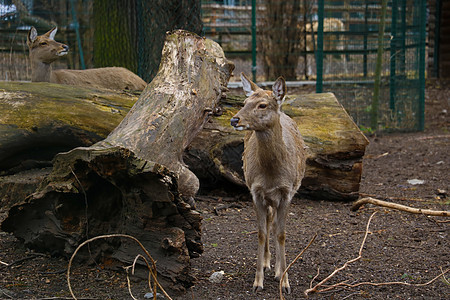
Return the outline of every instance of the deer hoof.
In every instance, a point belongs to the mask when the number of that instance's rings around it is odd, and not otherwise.
[[[290,294],[291,293],[291,289],[290,286],[283,286],[282,288],[282,292],[286,294]]]
[[[254,293],[261,292],[263,290],[263,286],[253,286],[253,291]]]

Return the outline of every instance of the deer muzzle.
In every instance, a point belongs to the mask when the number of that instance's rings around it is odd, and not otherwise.
[[[232,117],[230,121],[231,126],[233,126],[235,130],[239,130],[240,131],[246,129],[248,129],[242,125],[239,125],[240,118],[238,117]]]

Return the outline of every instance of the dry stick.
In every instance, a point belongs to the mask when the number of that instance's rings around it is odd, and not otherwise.
[[[281,278],[280,280],[279,287],[280,299],[283,300],[285,299],[282,292],[282,283],[287,272],[290,268],[303,254],[310,246],[314,241],[317,236],[317,233],[316,233],[305,248],[299,253],[296,257],[287,267],[283,273]]]
[[[85,241],[77,247],[69,261],[67,272],[67,281],[70,293],[73,298],[73,299],[77,299],[74,294],[70,283],[70,271],[73,260],[79,250],[85,245],[95,240],[103,238],[107,238],[120,237],[129,238],[135,241],[141,248],[148,257],[149,257],[154,269],[156,270],[156,264],[154,260],[147,250],[146,249],[141,243],[141,242],[134,237],[129,235],[121,234],[111,234],[107,235],[103,235],[95,237]],[[156,285],[160,288],[164,295],[170,300],[172,300],[172,299],[158,282],[156,276],[155,272],[154,274],[150,269],[150,273],[151,272]]]
[[[442,267],[440,267],[441,273],[443,273],[442,276],[443,279],[445,284],[450,285],[450,283],[445,276],[445,274],[442,269]],[[446,273],[448,271],[447,269]]]
[[[349,284],[345,282],[343,282],[333,285],[321,290],[317,291],[318,292],[322,292],[330,290],[340,286],[343,286],[352,288],[357,287],[363,285],[379,286],[394,285],[399,285],[414,286],[419,287],[428,285],[432,283],[438,279],[439,278],[445,275],[450,269],[445,270],[447,271],[441,271],[441,274],[440,274],[429,281],[425,283],[415,284],[410,283],[406,282],[384,282],[380,283],[364,282],[353,284]]]
[[[349,264],[354,262],[358,260],[362,257],[362,251],[369,232],[369,226],[371,221],[373,217],[377,212],[374,212],[370,217],[367,224],[366,229],[365,235],[360,248],[358,257],[355,258],[344,263],[341,267],[336,269],[327,277],[317,284],[312,288],[305,290],[304,293],[307,297],[309,293],[317,292],[321,292],[317,289],[330,279],[338,272],[346,268]]]
[[[395,197],[391,196],[383,197],[378,197],[377,195],[364,193],[358,192],[359,193],[355,193],[362,197],[380,198],[382,198],[386,200],[392,200],[409,201],[425,201],[424,199],[420,198],[401,197]]]
[[[156,279],[157,274],[156,267],[155,269],[151,268],[147,259],[143,256],[139,254],[138,254],[134,260],[133,264],[132,265],[132,275],[134,275],[135,267],[136,264],[138,259],[141,258],[144,260],[147,266],[150,271],[148,277],[148,282],[150,290],[153,290],[154,298],[155,300],[157,296],[157,293],[156,284],[152,287],[151,283],[151,279],[153,275]],[[129,289],[131,295],[131,286]],[[127,279],[128,277],[128,272],[127,274]]]
[[[414,208],[407,206],[380,200],[371,197],[368,197],[355,201],[351,209],[353,211],[357,210],[363,205],[368,203],[373,204],[379,206],[386,207],[403,211],[416,214],[421,214],[434,216],[438,216],[449,217],[450,215],[450,211],[438,211],[427,209],[422,209]]]

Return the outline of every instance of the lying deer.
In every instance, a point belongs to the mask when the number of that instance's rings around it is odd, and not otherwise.
[[[304,142],[295,122],[281,111],[281,105],[286,93],[285,79],[279,77],[273,86],[273,91],[264,91],[251,81],[242,73],[241,78],[247,98],[244,103],[244,107],[231,119],[231,125],[238,130],[247,130],[244,141],[243,166],[246,183],[252,195],[257,217],[258,235],[257,266],[253,288],[254,292],[263,290],[264,269],[270,269],[269,234],[271,224],[276,238],[276,252],[275,279],[280,280],[286,268],[285,247],[285,225],[289,206],[292,198],[300,186],[305,171],[306,149]],[[291,293],[287,273],[282,281],[282,288],[285,293]]]
[[[119,90],[143,90],[147,85],[145,81],[131,71],[121,67],[111,67],[81,70],[56,70],[52,71],[52,63],[62,56],[67,55],[69,48],[67,45],[58,42],[54,40],[57,28],[52,29],[39,37],[36,29],[33,27],[28,31],[27,43],[29,50],[31,63],[32,77],[32,82],[47,82],[71,85],[84,86],[98,88],[105,88]]]

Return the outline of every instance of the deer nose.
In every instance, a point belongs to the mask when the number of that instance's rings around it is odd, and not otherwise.
[[[62,46],[65,51],[69,51],[69,46],[65,45],[62,45]]]
[[[231,126],[236,127],[238,124],[240,119],[236,117],[233,117],[233,119],[232,117],[230,121],[231,125]]]

